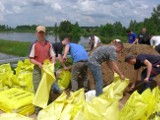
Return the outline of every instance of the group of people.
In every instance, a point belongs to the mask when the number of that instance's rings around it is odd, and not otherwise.
[[[103,91],[102,92],[103,84],[102,71],[101,64],[102,62],[106,62],[106,63],[112,71],[117,73],[120,77],[120,79],[124,80],[125,78],[124,74],[121,71],[118,67],[116,63],[117,57],[117,52],[121,52],[124,47],[123,44],[119,39],[115,39],[112,43],[111,45],[103,45],[98,47],[97,47],[99,43],[100,43],[100,40],[96,40],[99,42],[94,41],[91,45],[92,45],[92,49],[94,48],[93,43],[97,43],[96,49],[93,50],[89,56],[84,47],[76,43],[72,43],[71,40],[70,36],[64,36],[64,38],[59,42],[52,45],[52,44],[45,39],[45,36],[46,30],[45,26],[38,26],[36,29],[37,41],[34,42],[31,47],[29,54],[30,61],[34,64],[35,64],[35,68],[40,74],[40,69],[42,68],[44,60],[49,59],[54,65],[56,61],[56,56],[66,71],[68,68],[65,63],[66,62],[68,53],[70,54],[73,60],[73,65],[71,71],[71,91],[75,91],[79,89],[79,85],[78,82],[80,77],[83,82],[83,86],[87,92],[89,89],[89,81],[87,75],[87,71],[88,67],[91,72],[95,82],[96,96],[99,96]],[[142,79],[145,83],[144,85],[144,89],[148,88],[150,82],[156,75],[160,74],[160,56],[144,54],[137,55],[139,56],[128,55],[125,57],[125,61],[130,64],[133,65],[136,70],[140,68],[142,66],[146,66],[146,69],[143,70],[142,75]],[[40,77],[35,79],[33,77],[35,91],[36,93],[36,91],[41,79],[40,80]],[[135,81],[131,87],[132,90],[135,87],[136,79]],[[95,38],[91,38],[90,41],[91,42],[96,39]],[[96,36],[92,36],[90,37],[95,37]],[[63,50],[64,48],[64,52],[63,54]]]
[[[154,47],[156,51],[160,53],[160,36],[156,36],[153,34],[150,35],[147,31],[147,29],[146,28],[142,28],[141,32],[137,35],[132,31],[128,29],[126,32],[128,36],[128,43],[133,44],[143,44],[150,45]]]

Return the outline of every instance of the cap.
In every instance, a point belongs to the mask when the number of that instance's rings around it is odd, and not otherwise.
[[[128,54],[125,58],[125,62],[129,62],[128,61],[135,58],[135,56],[130,54]]]
[[[46,31],[46,30],[45,26],[37,26],[36,31],[39,32],[41,31],[45,33]]]
[[[121,42],[121,40],[119,39],[115,39],[116,42]]]

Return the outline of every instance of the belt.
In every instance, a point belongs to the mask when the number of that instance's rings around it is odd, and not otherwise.
[[[79,62],[87,62],[89,60],[79,60],[81,61],[76,61]]]

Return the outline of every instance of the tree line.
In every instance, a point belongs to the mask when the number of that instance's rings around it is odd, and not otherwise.
[[[126,30],[129,29],[133,31],[138,34],[144,26],[145,27],[146,27],[148,31],[148,33],[151,33],[156,35],[160,34],[160,3],[158,6],[154,8],[151,14],[151,17],[149,18],[145,18],[144,21],[140,22],[138,22],[135,20],[131,20],[128,28],[122,25],[120,21],[118,21],[112,24],[111,23],[107,23],[103,25],[94,27],[81,26],[81,28],[78,23],[79,22],[74,23],[74,24],[67,20],[60,22],[60,24],[59,25],[55,24],[55,26],[47,26],[47,30],[48,34],[53,34],[58,35],[60,36],[60,40],[64,35],[71,35],[73,40],[74,40],[77,42],[80,38],[80,36],[88,37],[89,35],[94,34],[100,37],[103,43],[108,43],[115,38],[118,38],[125,42],[127,41],[127,37]],[[10,31],[19,32],[35,32],[36,26],[38,25],[25,25],[17,26],[16,28],[12,28],[7,25],[0,25],[0,32]]]

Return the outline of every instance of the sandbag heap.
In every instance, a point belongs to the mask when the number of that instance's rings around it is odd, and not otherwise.
[[[42,110],[40,112],[38,115],[37,120],[98,120],[96,119],[105,120],[118,120],[119,118],[119,101],[123,96],[123,92],[129,83],[129,81],[128,79],[121,81],[117,75],[115,75],[115,78],[113,83],[105,88],[104,87],[104,92],[101,96],[97,97],[95,97],[90,101],[87,102],[85,99],[84,89],[80,89],[79,91],[74,92],[70,92],[70,94],[69,98],[65,92],[62,93],[60,97],[59,97],[52,103],[48,106]]]
[[[34,106],[32,104],[33,99],[34,95],[33,93],[28,92],[21,89],[15,88],[11,88],[11,89],[0,92],[0,96],[4,96],[2,97],[0,97],[0,109],[4,111],[5,112],[18,113],[24,115],[28,115],[26,116],[33,114],[34,112]]]
[[[20,61],[18,61],[18,64],[16,69],[15,70],[16,74],[14,74],[14,72],[11,68],[10,64],[9,63],[7,64],[0,65],[0,91],[1,91],[12,88],[19,88],[23,89],[27,91],[34,92],[33,81],[32,83],[33,73],[33,69],[34,65],[31,63],[30,63],[29,59],[26,59],[24,62]]]

